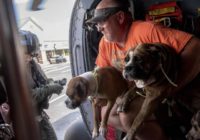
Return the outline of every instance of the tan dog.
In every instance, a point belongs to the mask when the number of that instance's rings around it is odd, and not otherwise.
[[[109,115],[110,112],[116,100],[116,98],[120,96],[125,93],[128,88],[128,86],[127,82],[123,77],[120,71],[119,71],[112,67],[106,67],[102,68],[98,68],[95,72],[88,72],[76,77],[72,78],[69,82],[68,87],[66,93],[69,98],[66,102],[66,105],[70,108],[75,108],[79,106],[85,100],[90,96],[100,99],[106,99],[107,101],[107,109],[105,114],[102,118],[102,120],[99,128],[97,112],[96,108],[98,103],[93,101],[92,103],[94,116],[94,127],[92,137],[94,138],[98,136],[99,134],[99,130],[101,135],[105,136],[107,128],[107,123]]]
[[[132,140],[136,133],[136,132],[143,122],[148,116],[152,114],[155,109],[164,98],[168,96],[168,95],[163,92],[171,87],[176,85],[173,81],[176,77],[176,73],[178,65],[178,56],[175,51],[175,50],[168,46],[163,44],[157,44],[141,44],[130,50],[129,50],[125,59],[125,67],[123,71],[123,75],[126,79],[130,81],[134,81],[136,85],[138,88],[142,88],[145,92],[146,93],[146,97],[139,112],[134,121],[131,127],[131,128],[124,139],[125,140]]]

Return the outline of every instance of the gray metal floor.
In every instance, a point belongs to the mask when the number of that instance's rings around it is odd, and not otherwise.
[[[58,140],[91,140],[91,139],[88,135],[85,125],[83,123],[82,118],[78,110],[77,112],[73,112],[65,116],[52,124],[56,132],[56,133]]]

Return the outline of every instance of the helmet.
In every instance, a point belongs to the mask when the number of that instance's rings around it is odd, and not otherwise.
[[[20,34],[22,38],[21,42],[23,46],[26,46],[26,53],[32,56],[37,56],[39,52],[40,49],[39,48],[40,44],[37,36],[33,33],[29,31],[20,30]]]

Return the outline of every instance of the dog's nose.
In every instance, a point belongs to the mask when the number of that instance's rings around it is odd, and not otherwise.
[[[127,72],[131,71],[133,68],[133,66],[126,66],[125,69]]]
[[[69,100],[65,99],[67,100],[64,101],[66,106],[69,104]]]

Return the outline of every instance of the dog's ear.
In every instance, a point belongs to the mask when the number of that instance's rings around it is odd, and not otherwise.
[[[87,96],[88,94],[88,90],[89,86],[88,81],[82,78],[78,84],[76,86],[78,96],[82,98]]]
[[[147,52],[153,57],[151,58],[155,58],[155,60],[159,60],[161,56],[161,54],[159,50],[157,45],[153,44],[148,44],[148,46],[146,46]]]
[[[165,53],[164,55],[165,50],[164,52],[165,49],[163,48],[167,47],[163,44],[159,43],[151,43],[153,44],[148,44],[147,48],[148,46],[148,51],[152,56],[156,60],[160,61],[161,64],[166,61],[166,58],[167,60]]]
[[[83,86],[79,84],[79,85],[76,86],[77,91],[77,95],[81,98],[82,98],[87,94],[86,91],[87,91],[85,86]]]

